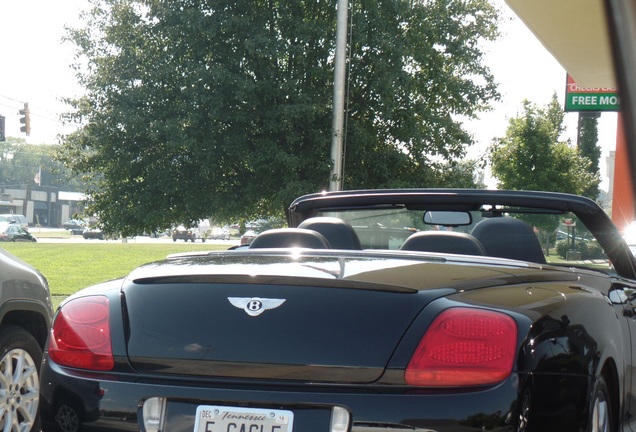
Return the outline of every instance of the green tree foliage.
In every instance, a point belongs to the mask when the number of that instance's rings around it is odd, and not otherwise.
[[[69,191],[81,191],[80,185],[71,176],[68,170],[59,162],[55,161],[56,145],[37,145],[27,144],[24,138],[7,137],[6,141],[0,143],[0,187],[19,188],[34,183],[35,173],[41,172],[40,186],[52,186]]]
[[[601,149],[598,143],[598,120],[596,116],[589,116],[584,113],[579,113],[579,129],[578,150],[580,155],[589,159],[590,163],[587,169],[590,173],[600,179],[600,167]],[[582,194],[592,199],[597,199],[600,192],[600,187],[598,182],[593,182],[588,188],[582,191]]]
[[[511,119],[505,136],[496,140],[490,150],[490,161],[493,174],[497,180],[498,189],[555,191],[576,194],[580,194],[600,183],[599,175],[589,171],[590,159],[579,155],[576,148],[567,143],[559,140],[564,130],[564,114],[555,94],[550,103],[543,109],[525,100],[522,116]],[[558,228],[558,220],[554,218],[546,218],[539,216],[527,216],[522,218],[539,229],[546,246],[551,235]]]
[[[29,160],[24,159],[33,159],[28,156],[25,157],[23,150],[27,148],[26,139],[7,137],[6,141],[0,143],[0,183],[6,187],[20,187],[29,183],[33,178],[34,174],[38,171],[39,161]]]
[[[129,234],[154,229],[176,221],[190,223],[208,215],[219,221],[279,214],[296,196],[327,188],[330,171],[331,117],[336,12],[335,1],[228,0],[93,0],[93,9],[85,15],[85,27],[69,30],[69,38],[78,48],[78,80],[86,91],[82,98],[68,101],[74,110],[68,117],[83,126],[67,138],[59,159],[88,181],[89,211],[99,214],[105,229]],[[458,163],[473,138],[461,127],[460,117],[473,117],[498,96],[492,75],[481,63],[480,41],[495,39],[497,12],[487,0],[374,0],[354,3],[350,11],[352,25],[344,187],[439,186],[450,180],[465,186],[473,185],[473,175]]]
[[[497,139],[491,149],[490,158],[493,174],[497,180],[498,187],[503,189],[556,191],[576,194],[580,194],[595,184],[598,186],[599,176],[589,172],[590,159],[579,155],[576,149],[567,142],[559,141],[564,129],[563,121],[564,115],[555,94],[546,108],[540,108],[528,101],[524,101],[524,111],[521,116],[510,120],[505,137]]]

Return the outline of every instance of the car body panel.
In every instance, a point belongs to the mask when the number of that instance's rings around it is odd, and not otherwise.
[[[4,250],[0,248],[0,266],[3,270],[0,273],[0,306],[5,312],[21,308],[25,308],[36,311],[40,314],[44,323],[44,338],[41,340],[42,344],[47,335],[46,330],[50,324],[53,315],[51,298],[48,283],[42,274],[37,271],[34,267]],[[2,319],[0,315],[0,323]],[[18,304],[22,306],[17,307]]]
[[[3,369],[3,378],[0,384],[0,391],[4,396],[0,401],[0,420],[6,425],[11,423],[16,430],[39,430],[40,423],[37,408],[39,404],[39,376],[42,353],[44,349],[53,316],[53,311],[49,287],[45,277],[32,266],[0,248],[0,363]],[[30,383],[33,376],[35,383]]]
[[[165,431],[194,431],[195,409],[200,405],[222,400],[231,401],[234,406],[274,407],[293,410],[295,415],[294,430],[300,430],[320,432],[328,429],[332,406],[345,407],[365,422],[354,422],[351,431],[383,431],[411,429],[458,431],[479,431],[482,420],[469,418],[466,414],[468,409],[486,413],[486,423],[500,430],[506,430],[506,415],[510,415],[510,401],[515,399],[518,391],[518,382],[528,379],[515,374],[495,388],[476,389],[467,393],[448,392],[443,398],[432,394],[407,394],[400,388],[391,393],[385,393],[382,388],[369,388],[365,391],[346,386],[322,386],[312,385],[312,391],[308,391],[304,386],[295,386],[246,384],[239,387],[217,382],[203,383],[199,380],[160,378],[138,381],[127,375],[119,375],[115,381],[108,375],[92,377],[91,381],[98,383],[108,396],[100,402],[100,417],[90,428],[106,427],[112,430],[139,431],[140,416],[138,410],[130,408],[149,397],[160,396],[167,398]],[[53,364],[44,379],[51,373],[67,374],[74,379],[85,379],[81,372],[62,370]],[[558,426],[570,420],[571,416],[559,418],[546,410],[545,414]],[[574,377],[566,381],[571,383],[581,378]],[[581,385],[573,385],[572,389],[580,389]]]

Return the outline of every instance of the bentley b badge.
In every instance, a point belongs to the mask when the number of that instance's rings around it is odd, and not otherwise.
[[[283,299],[273,299],[253,297],[254,298],[227,297],[231,304],[240,309],[243,309],[249,316],[257,316],[264,312],[264,311],[276,308],[283,304],[287,300]]]

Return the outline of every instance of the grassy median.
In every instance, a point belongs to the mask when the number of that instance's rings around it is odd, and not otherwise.
[[[124,276],[132,270],[142,264],[163,259],[168,254],[191,251],[228,249],[225,245],[181,243],[168,244],[114,243],[97,242],[84,244],[62,243],[5,243],[1,245],[5,250],[37,268],[48,280],[52,296],[66,296],[93,284]]]

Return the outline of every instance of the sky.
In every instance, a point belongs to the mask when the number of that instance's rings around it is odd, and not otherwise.
[[[61,44],[65,24],[77,24],[80,10],[87,3],[83,0],[0,0],[0,115],[6,116],[6,136],[27,138],[20,130],[19,111],[27,101],[31,112],[31,135],[26,141],[35,144],[55,144],[57,133],[66,133],[72,130],[64,127],[58,120],[58,114],[66,110],[61,98],[80,93],[74,75],[69,65],[73,62],[74,49],[68,44]]]
[[[54,144],[58,142],[57,135],[72,132],[70,128],[61,124],[57,117],[67,109],[60,99],[81,94],[72,69],[74,47],[68,43],[62,43],[65,25],[79,25],[79,12],[88,5],[87,0],[0,0],[0,39],[2,47],[0,61],[0,114],[6,117],[6,132],[7,136],[26,137],[20,131],[19,112],[24,102],[28,102],[31,113],[31,135],[26,142],[37,144]],[[510,118],[522,112],[522,103],[526,99],[540,106],[546,106],[555,92],[563,104],[565,92],[566,72],[508,7],[503,0],[491,0],[502,10],[501,37],[496,43],[486,45],[485,62],[491,69],[499,86],[503,102],[495,103],[492,111],[482,114],[478,121],[467,122],[466,126],[474,135],[477,145],[469,151],[469,157],[481,157],[494,138],[504,136]],[[616,113],[604,113],[599,120],[599,143],[602,147],[601,174],[606,175],[605,159],[616,146]],[[566,118],[567,130],[565,138],[575,142],[577,113],[567,113]],[[600,186],[607,191],[607,178]]]

